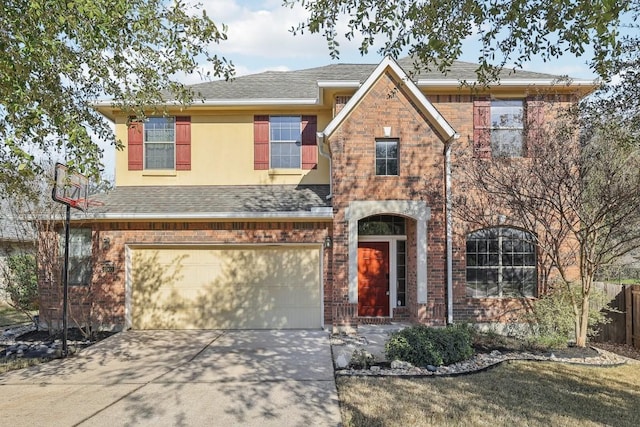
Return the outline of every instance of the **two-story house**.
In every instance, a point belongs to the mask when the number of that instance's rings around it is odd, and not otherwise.
[[[450,171],[459,150],[467,150],[480,159],[490,159],[492,155],[525,156],[527,136],[525,122],[546,117],[539,95],[547,92],[563,102],[573,102],[593,89],[593,82],[575,81],[556,84],[557,76],[523,71],[502,73],[500,82],[486,88],[460,82],[475,82],[475,64],[456,62],[446,77],[438,72],[414,72],[411,59],[396,61],[387,57],[378,64],[338,64],[297,71],[269,72],[195,85],[193,89],[204,99],[186,108],[168,102],[166,115],[151,115],[142,122],[132,120],[106,101],[95,108],[112,122],[126,149],[117,153],[115,189],[97,199],[105,204],[73,216],[71,262],[81,266],[71,278],[71,319],[108,328],[342,328],[401,320],[437,325],[460,321],[483,322],[503,320],[507,310],[538,294],[537,251],[522,230],[502,224],[476,231],[452,220],[450,201],[457,184]],[[49,321],[54,322],[60,303],[55,282],[41,279],[42,308],[50,310]]]

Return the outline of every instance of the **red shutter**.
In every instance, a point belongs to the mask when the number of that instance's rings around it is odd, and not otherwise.
[[[269,170],[269,116],[265,115],[256,115],[254,118],[254,170]]]
[[[176,125],[176,170],[191,170],[191,141],[190,120],[190,116],[177,116],[175,120]]]
[[[316,134],[317,126],[317,116],[302,116],[302,169],[317,169],[318,154]]]
[[[536,145],[543,137],[542,127],[544,122],[544,101],[538,98],[532,98],[527,98],[526,107],[526,156],[530,157],[534,155]]]
[[[143,123],[139,121],[134,121],[136,118],[131,118],[128,127],[128,139],[127,143],[128,161],[128,170],[143,170]]]
[[[473,150],[473,156],[477,158],[491,158],[491,122],[490,124],[491,116],[491,101],[487,98],[478,98],[474,100],[473,115],[474,127]]]

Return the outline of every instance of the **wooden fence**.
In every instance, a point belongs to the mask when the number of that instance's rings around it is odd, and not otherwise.
[[[608,283],[597,283],[597,287],[606,293],[610,301],[609,305],[616,311],[606,313],[611,320],[611,322],[605,325],[601,325],[599,329],[599,335],[592,340],[598,342],[607,342],[631,345],[640,349],[640,285],[623,285]]]
[[[636,348],[640,348],[640,286],[625,286],[626,317],[626,343],[635,347]]]

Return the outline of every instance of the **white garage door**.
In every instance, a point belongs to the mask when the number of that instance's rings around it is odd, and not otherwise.
[[[234,247],[200,247],[142,248],[132,250],[131,303],[132,327],[136,329],[260,329],[283,328],[321,328],[320,249],[307,247],[268,246]]]

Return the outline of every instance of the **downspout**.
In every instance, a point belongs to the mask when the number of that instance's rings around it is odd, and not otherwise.
[[[332,184],[333,180],[332,171],[332,159],[329,153],[325,152],[323,148],[324,148],[324,143],[325,135],[321,132],[316,133],[319,154],[328,159],[329,163],[329,177],[330,179],[329,184],[330,186],[329,193],[326,197],[327,200],[330,200],[332,197]]]
[[[452,212],[452,179],[451,156],[451,147],[454,141],[460,138],[459,134],[454,134],[450,139],[446,141],[444,154],[445,156],[445,181],[446,237],[446,273],[447,287],[447,324],[453,324],[453,279],[452,275],[453,267],[453,235]]]

